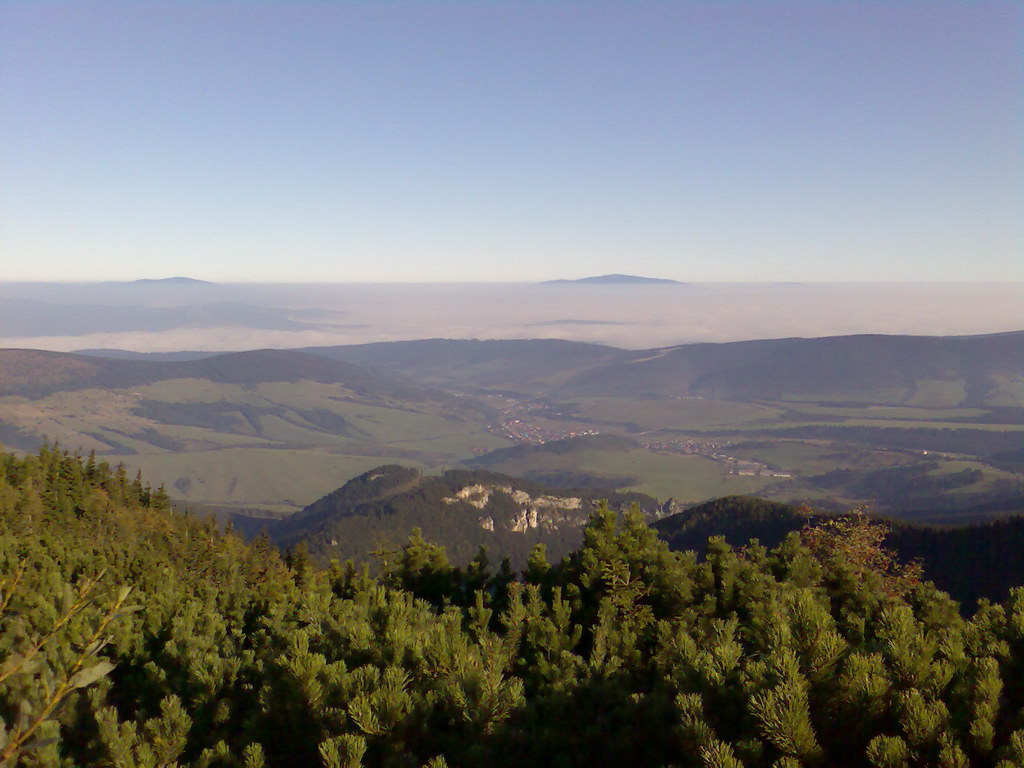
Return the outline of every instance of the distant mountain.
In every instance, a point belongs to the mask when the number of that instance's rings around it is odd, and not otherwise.
[[[118,389],[173,379],[204,379],[216,382],[247,385],[268,382],[293,382],[301,380],[343,384],[351,389],[376,398],[392,396],[413,401],[435,396],[451,399],[449,395],[433,392],[386,374],[342,361],[290,350],[259,350],[215,355],[199,359],[178,361],[122,360],[36,350],[0,349],[0,395],[20,395],[40,397],[56,392],[95,388]]]
[[[594,276],[577,279],[560,279],[542,282],[541,285],[560,284],[592,284],[609,285],[626,284],[630,285],[649,284],[669,284],[682,285],[679,281],[674,280],[621,274],[608,274],[599,276]]]
[[[676,398],[693,397],[741,401],[755,400],[865,404],[904,404],[938,408],[978,406],[1024,408],[1024,331],[987,335],[942,337],[879,335],[775,339],[722,343],[703,343],[648,350],[627,350],[604,345],[548,339],[504,340],[436,339],[303,348],[298,351],[406,376],[425,385],[472,391],[514,391],[524,393],[554,393],[570,397]],[[140,353],[105,351],[89,351],[109,357],[141,357]],[[170,359],[172,353],[160,353],[146,359]]]
[[[926,578],[961,602],[965,609],[972,610],[978,598],[1005,600],[1009,588],[1024,583],[1024,558],[1019,557],[1024,545],[1024,507],[1020,507],[1017,516],[980,524],[953,528],[942,528],[884,520],[891,529],[885,545],[895,551],[903,562],[922,561]],[[796,506],[749,497],[726,497],[702,504],[654,522],[653,526],[674,550],[704,552],[709,536],[723,536],[731,546],[744,546],[754,537],[767,548],[777,546],[789,533],[800,530],[809,522],[824,519],[819,515],[808,516]]]
[[[806,400],[864,403],[909,403],[933,407],[984,405],[1024,406],[1024,331],[980,336],[942,337],[869,335],[748,341],[718,344],[696,344],[636,353],[630,358],[597,366],[566,380],[562,392],[582,396],[654,397],[696,396],[732,400]]]
[[[385,342],[347,346],[309,347],[301,351],[402,374],[431,385],[469,388],[545,390],[555,388],[564,380],[600,365],[630,358],[631,353],[614,347],[553,339],[486,340],[426,339],[413,341]]]
[[[188,350],[169,352],[139,352],[127,350],[104,348],[88,349],[73,350],[72,354],[103,358],[126,360],[175,361],[192,361],[224,354],[225,352]]]
[[[723,343],[703,343],[648,350],[627,350],[601,345],[542,339],[488,341],[436,339],[330,347],[309,347],[303,351],[399,373],[427,384],[477,391],[486,389],[579,396],[650,398],[700,397],[729,400],[809,401],[876,404],[909,404],[927,407],[988,406],[1024,407],[1024,335],[1024,331],[989,335],[948,337],[877,335],[776,339]]]
[[[177,286],[189,286],[214,285],[216,284],[208,281],[178,276],[177,277],[161,278],[154,279],[146,278],[127,282],[130,284],[137,285],[154,285]]]
[[[381,547],[403,545],[415,528],[421,529],[425,538],[443,544],[454,562],[467,563],[483,544],[494,557],[507,556],[520,568],[535,544],[544,543],[552,559],[557,559],[580,544],[583,527],[603,498],[614,508],[623,509],[637,503],[652,520],[663,514],[657,501],[646,495],[555,489],[518,478],[484,471],[452,470],[437,476],[428,476],[407,467],[391,465],[371,469],[282,522],[240,521],[251,530],[265,528],[273,539],[286,548],[305,541],[310,553],[322,561],[351,558],[364,561],[369,553]]]

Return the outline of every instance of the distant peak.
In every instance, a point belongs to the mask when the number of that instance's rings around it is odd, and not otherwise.
[[[621,274],[608,274],[606,275],[586,277],[578,279],[563,279],[547,281],[541,284],[682,284],[676,280]]]
[[[157,284],[162,285],[214,285],[211,282],[192,278],[178,276],[173,277],[154,279],[141,279],[130,281],[130,284],[141,285]]]

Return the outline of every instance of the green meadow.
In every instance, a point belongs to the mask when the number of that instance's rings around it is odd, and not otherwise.
[[[192,378],[167,380],[123,389],[91,389],[57,393],[34,399],[18,395],[0,398],[0,421],[82,452],[95,451],[109,460],[122,461],[184,502],[292,512],[376,465],[395,462],[434,472],[512,445],[494,431],[496,412],[471,397],[430,392],[362,392],[337,384],[310,381],[232,384]],[[980,472],[979,480],[948,491],[960,498],[1022,480],[1021,475],[993,466],[982,456],[963,451],[946,453],[857,443],[854,429],[919,430],[970,430],[998,435],[1004,443],[1019,432],[1024,446],[1024,424],[999,421],[1000,410],[951,406],[955,393],[950,382],[920,382],[918,399],[888,402],[886,393],[865,393],[865,404],[835,404],[825,395],[799,401],[737,402],[707,398],[548,397],[541,408],[527,408],[521,417],[554,435],[582,431],[616,434],[651,443],[693,440],[708,443],[701,456],[635,447],[612,450],[536,451],[487,466],[511,475],[571,473],[623,481],[622,488],[690,503],[730,494],[759,494],[782,499],[820,498],[823,492],[812,478],[840,469],[871,473],[926,461],[938,467],[929,474],[950,474],[968,469]],[[707,455],[716,452],[733,460],[755,462],[792,478],[739,475],[734,461]],[[784,431],[799,427],[828,429],[826,438],[796,437]]]

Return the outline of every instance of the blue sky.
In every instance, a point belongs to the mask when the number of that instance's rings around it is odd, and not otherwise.
[[[184,275],[218,281],[520,281],[624,272],[696,281],[1024,280],[1024,5],[1015,2],[617,2],[259,2],[33,2],[0,5],[0,252],[5,280],[114,279]]]

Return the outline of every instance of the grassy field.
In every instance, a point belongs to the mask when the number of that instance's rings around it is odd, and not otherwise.
[[[510,441],[485,431],[459,432],[419,438],[411,440],[394,440],[387,444],[391,446],[408,450],[420,451],[432,454],[440,453],[450,456],[470,457],[509,446]]]
[[[629,489],[649,494],[660,499],[673,498],[681,502],[695,502],[727,495],[740,494],[755,494],[776,481],[772,478],[753,477],[727,474],[721,464],[701,456],[656,453],[647,451],[633,451],[625,456],[617,471],[637,477],[640,481]]]
[[[968,428],[976,430],[1003,432],[1021,432],[1024,436],[1024,424],[996,424],[937,421],[863,418],[842,420],[820,420],[806,421],[798,419],[794,419],[754,425],[734,425],[711,428],[705,427],[693,427],[688,431],[709,433],[714,432],[744,432],[752,429],[767,430],[781,430],[802,427],[870,427],[904,429],[912,428],[919,429],[961,429]]]
[[[786,404],[778,403],[779,407],[786,407],[788,411],[818,416],[859,419],[939,421],[950,419],[971,419],[984,415],[986,410],[978,408],[929,408],[906,406],[869,405],[865,406],[838,406],[803,404]]]
[[[0,397],[0,422],[54,440],[71,450],[90,451],[142,471],[151,484],[164,484],[174,497],[197,503],[245,506],[282,512],[294,510],[374,466],[393,461],[433,471],[512,444],[488,430],[489,412],[466,398],[439,396],[406,401],[353,391],[338,385],[306,381],[246,386],[180,378],[122,390],[83,390],[40,398]],[[880,427],[896,429],[976,429],[1024,435],[1023,424],[977,423],[968,420],[993,417],[984,409],[949,407],[954,395],[950,381],[919,385],[920,402],[892,404],[883,399],[863,406],[833,405],[825,395],[812,402],[736,402],[695,398],[655,400],[601,397],[548,400],[538,409],[530,403],[520,416],[553,434],[587,430],[628,435],[643,442],[703,441],[725,447],[699,449],[702,454],[719,453],[794,475],[791,479],[730,474],[728,461],[703,455],[665,452],[642,448],[531,454],[489,467],[510,474],[573,471],[615,478],[635,477],[630,489],[690,503],[728,494],[769,494],[777,498],[820,498],[807,478],[841,468],[866,472],[926,460],[920,451],[850,445],[848,440],[806,439],[771,435],[773,431],[795,427]],[[985,491],[998,482],[1023,478],[966,455],[963,460],[933,453],[927,460],[939,462],[937,474],[978,468],[984,475],[980,481],[950,492],[961,495]],[[744,438],[745,430],[770,431],[766,437]],[[495,400],[503,409],[510,398]]]
[[[941,408],[963,402],[967,395],[965,381],[918,380],[913,392],[905,402],[908,405],[915,405],[930,408]]]
[[[633,425],[641,431],[665,429],[700,429],[758,425],[777,421],[783,412],[779,407],[754,404],[695,398],[663,400],[636,400],[621,398],[584,398],[566,402],[567,412],[582,421],[598,421]]]
[[[174,498],[201,503],[233,505],[283,511],[294,511],[343,485],[347,480],[383,463],[398,463],[423,468],[421,463],[402,458],[384,459],[380,457],[341,455],[324,451],[263,448],[232,448],[220,450],[156,455],[116,455],[105,457],[108,461],[123,462],[132,471],[141,470],[147,481],[155,485],[163,484]]]
[[[1024,379],[998,374],[993,374],[992,379],[995,384],[995,394],[989,397],[989,401],[992,405],[1018,407],[1024,407]]]
[[[1024,424],[977,423],[970,420],[985,416],[987,412],[980,408],[932,408],[904,405],[835,406],[830,404],[797,402],[775,402],[753,403],[694,398],[663,400],[636,400],[625,398],[582,398],[569,400],[552,408],[564,407],[563,418],[579,424],[595,423],[626,433],[656,432],[661,430],[704,431],[788,428],[804,426],[864,426],[906,428],[910,427],[954,429],[966,427],[996,431],[1024,431]]]
[[[932,474],[939,475],[950,474],[966,470],[979,470],[982,474],[982,478],[978,482],[955,489],[951,493],[961,495],[983,492],[991,488],[995,482],[1010,480],[1019,480],[1021,476],[979,461],[957,460],[941,460],[939,466]]]
[[[71,451],[95,451],[104,459],[141,470],[152,485],[164,484],[171,496],[185,501],[256,507],[281,511],[297,509],[374,466],[393,461],[423,468],[441,466],[509,445],[508,441],[487,431],[482,412],[445,397],[406,401],[355,393],[340,386],[305,381],[244,386],[181,378],[123,390],[87,390],[55,394],[35,400],[22,397],[0,398],[0,420],[32,434],[58,441]]]
[[[684,502],[699,501],[723,495],[754,493],[773,482],[773,478],[749,477],[729,474],[723,464],[702,456],[651,451],[643,448],[624,450],[585,450],[562,454],[538,452],[489,465],[487,469],[513,475],[521,475],[533,472],[550,472],[562,470],[574,470],[607,477],[628,477],[636,480],[623,488],[649,494],[660,499],[674,498]]]
[[[743,444],[727,449],[730,455],[762,462],[774,469],[808,475],[818,474],[842,468],[879,469],[918,460],[904,452],[876,450],[839,449],[824,442],[815,443],[790,440]]]

